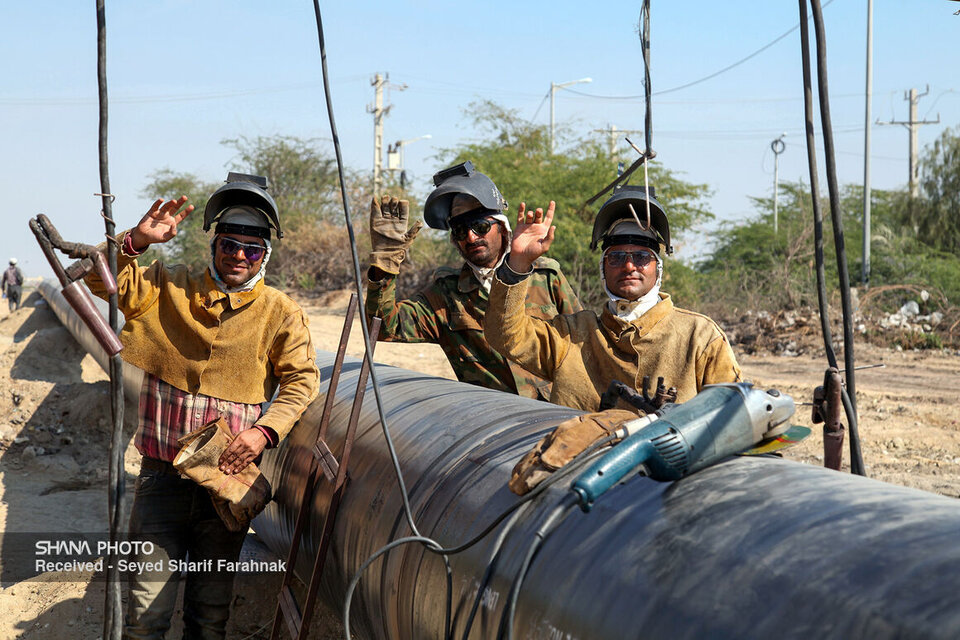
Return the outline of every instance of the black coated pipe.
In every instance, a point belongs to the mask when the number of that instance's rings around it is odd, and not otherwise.
[[[527,575],[517,606],[515,636],[528,638],[877,637],[951,638],[960,634],[960,556],[960,503],[940,496],[774,458],[736,458],[672,484],[637,477],[607,494],[590,514],[571,512],[545,541]],[[545,432],[577,411],[379,365],[386,411],[410,488],[410,498],[420,531],[448,547],[466,539],[518,499],[505,489],[511,466]],[[371,400],[365,401],[352,454],[351,482],[344,496],[320,597],[340,607],[346,585],[362,562],[388,541],[409,534]],[[392,551],[365,574],[354,599],[352,624],[363,638],[439,638],[443,636],[445,576],[441,559],[417,546],[411,545]],[[278,498],[255,523],[256,530],[277,553],[285,552],[309,458],[307,447],[315,436],[321,402],[317,400],[282,447],[270,453],[263,465]],[[506,535],[470,637],[494,638],[512,581],[541,521],[570,490],[557,486],[536,500]],[[494,549],[494,535],[464,553],[453,557],[455,634],[459,638]],[[359,362],[346,365],[331,422],[330,443],[340,446]],[[314,518],[300,557],[311,558],[328,491],[315,498]],[[317,359],[327,380],[333,355]]]
[[[517,604],[514,637],[587,639],[628,638],[954,638],[960,636],[960,503],[950,498],[776,458],[735,458],[670,484],[635,477],[605,494],[589,514],[573,509],[544,541],[527,574]],[[420,531],[448,547],[463,542],[518,499],[505,489],[511,466],[541,435],[578,411],[378,364],[387,413],[410,490],[410,499]],[[383,544],[409,533],[371,395],[366,395],[351,458],[350,479],[342,503],[319,596],[337,608],[356,569]],[[410,544],[373,563],[355,595],[352,622],[360,638],[399,639],[442,638],[446,578],[441,558]],[[450,557],[454,578],[454,636],[461,636],[484,573],[490,573],[469,638],[495,638],[511,584],[543,520],[570,491],[558,483],[523,509],[505,535],[501,529],[467,551]],[[286,555],[323,401],[317,398],[282,446],[266,455],[262,468],[273,484],[275,500],[253,525],[278,556]],[[360,364],[354,360],[345,365],[333,411],[328,440],[338,454]],[[299,576],[308,577],[330,488],[323,486],[316,496],[300,554]],[[334,354],[321,354],[317,360],[327,381]]]

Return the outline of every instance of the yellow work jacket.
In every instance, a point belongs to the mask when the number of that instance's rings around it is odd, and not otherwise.
[[[125,361],[188,393],[248,404],[259,404],[269,400],[279,385],[279,394],[255,424],[271,427],[281,439],[289,432],[318,391],[319,373],[306,317],[299,305],[285,294],[258,281],[252,290],[227,294],[220,291],[206,269],[201,277],[191,276],[184,265],[168,267],[157,261],[146,267],[140,267],[135,258],[120,251],[118,255],[118,306],[126,319],[120,337],[124,347],[120,354]],[[98,276],[93,272],[84,279],[94,294],[106,300],[107,295]]]
[[[597,411],[602,394],[613,379],[641,390],[643,376],[651,376],[651,393],[661,375],[667,387],[677,387],[679,403],[689,400],[708,384],[740,381],[741,371],[723,331],[709,317],[674,307],[668,294],[661,293],[659,303],[631,323],[622,320],[605,308],[600,316],[591,311],[557,316],[550,320],[534,319],[523,312],[527,283],[526,279],[514,285],[506,285],[495,276],[485,321],[485,332],[492,347],[529,371],[553,382],[550,402],[587,411]]]

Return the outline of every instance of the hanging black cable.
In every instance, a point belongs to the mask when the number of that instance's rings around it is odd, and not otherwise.
[[[641,156],[611,182],[585,202],[586,205],[591,205],[604,195],[623,183],[641,166],[653,159],[656,155],[652,148],[652,84],[650,70],[650,0],[644,0],[641,10],[638,28],[640,34],[644,72],[644,81],[645,112],[644,123],[645,149]]]
[[[108,99],[106,69],[106,33],[104,0],[96,0],[97,29],[97,69],[99,113],[98,153],[102,209],[107,239],[107,257],[110,270],[115,278],[117,273],[117,247],[112,240],[115,233],[115,227],[112,215],[112,199],[109,177],[107,136],[108,128]],[[119,542],[124,491],[123,442],[123,416],[124,404],[122,384],[122,360],[118,354],[110,358],[111,404],[113,427],[109,452],[108,491],[108,512],[110,543]],[[107,557],[107,584],[105,600],[104,638],[119,640],[122,630],[122,608],[116,545],[112,544]],[[116,293],[109,295],[109,319],[111,328],[116,334],[119,330],[118,298]]]
[[[314,5],[320,53],[325,100],[334,147],[342,201],[353,263],[355,286],[359,299],[363,299],[361,272],[344,176],[341,148],[333,110],[319,0],[314,0]],[[364,357],[368,361],[370,378],[374,393],[379,419],[390,456],[396,475],[407,523],[414,535],[429,548],[441,548],[438,543],[421,535],[414,520],[407,491],[393,441],[390,435],[383,408],[383,404],[375,366],[370,355],[372,350],[368,326],[365,314],[359,314],[360,318],[365,350]],[[443,557],[447,570],[446,625],[448,638],[452,613],[452,576],[448,557]],[[350,639],[349,622],[349,609],[345,607],[345,618],[344,622],[346,637]]]
[[[849,427],[850,439],[851,471],[859,475],[865,475],[860,443],[855,398],[853,317],[850,302],[850,290],[836,172],[831,120],[829,106],[826,60],[826,47],[820,0],[811,0],[817,45],[818,92],[825,153],[825,161],[841,296],[844,342],[844,352],[847,389],[843,390],[843,403]],[[813,135],[811,89],[809,62],[810,54],[806,4],[805,0],[799,0],[801,23],[801,44],[804,73],[804,89],[807,132],[808,160],[811,177],[811,187],[816,223],[819,210],[815,156],[813,152]],[[822,243],[822,221],[821,217],[817,257],[818,297],[827,356],[831,366],[837,366],[828,324],[825,286],[822,279],[823,262]]]
[[[650,0],[644,0],[640,15],[640,34],[644,73],[645,116],[644,123],[645,145],[645,155],[648,160],[653,157],[652,144],[652,88],[650,58]]]
[[[812,206],[814,218],[816,276],[818,301],[821,329],[829,367],[838,367],[832,337],[826,288],[823,243],[823,219],[819,194],[819,184],[816,154],[816,146],[813,116],[812,87],[809,53],[809,39],[805,0],[800,0],[800,10],[801,16],[800,29],[802,60],[806,142]]]

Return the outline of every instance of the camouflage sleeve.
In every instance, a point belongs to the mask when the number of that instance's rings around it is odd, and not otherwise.
[[[415,343],[422,342],[438,342],[440,331],[437,313],[422,294],[411,299],[396,301],[396,275],[386,274],[380,281],[368,281],[365,311],[368,321],[376,315],[382,319],[378,341]]]
[[[573,314],[583,310],[583,308],[579,300],[562,271],[557,271],[556,277],[551,278],[551,296],[557,309],[559,314]]]

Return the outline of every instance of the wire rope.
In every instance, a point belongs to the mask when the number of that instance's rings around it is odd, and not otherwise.
[[[838,192],[826,73],[826,48],[820,0],[811,0],[817,44],[818,90],[828,187],[840,283],[844,336],[844,355],[848,390],[843,390],[843,403],[850,431],[851,472],[860,475],[865,475],[861,451],[855,402],[853,333],[849,286]],[[819,186],[813,129],[813,114],[809,35],[806,17],[806,0],[799,0],[801,21],[800,28],[808,159],[815,230],[815,249],[818,303],[820,309],[821,327],[829,366],[838,368],[829,321],[824,267],[822,217],[819,199]]]

